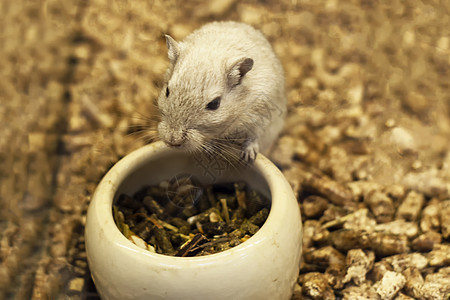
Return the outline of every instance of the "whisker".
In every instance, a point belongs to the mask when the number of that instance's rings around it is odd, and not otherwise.
[[[139,116],[132,115],[131,117],[132,119],[147,120],[151,120],[155,117],[152,113],[152,115],[147,115],[145,114],[141,111],[136,110],[132,113],[137,115]]]
[[[129,133],[146,131],[153,132],[155,132],[156,134],[157,130],[156,127],[145,124],[131,124],[133,125],[128,125],[127,128]]]
[[[149,128],[150,127],[141,127],[140,129],[127,133],[127,136],[136,136],[138,141],[144,141],[147,143],[152,142],[156,140],[158,140],[159,136],[157,130]]]
[[[233,142],[243,142],[247,140],[246,138],[235,138],[227,137],[225,138],[214,138],[214,141],[218,141]]]
[[[218,155],[227,162],[232,167],[233,167],[236,171],[238,166],[245,166],[244,162],[243,162],[238,153],[238,149],[229,145],[228,143],[222,143],[215,140],[213,142],[209,143],[209,145],[214,152],[214,154]]]
[[[148,135],[144,135],[139,137],[138,136],[137,141],[144,141],[146,143],[150,143],[154,142],[158,140],[158,137],[156,136]]]
[[[133,133],[147,131],[153,131],[150,126],[144,125],[130,125],[126,128],[128,129],[127,132],[128,133],[132,134]]]

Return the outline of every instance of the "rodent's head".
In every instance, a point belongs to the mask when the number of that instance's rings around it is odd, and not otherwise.
[[[246,92],[244,77],[253,67],[253,59],[245,56],[234,58],[218,58],[216,53],[206,45],[202,48],[190,49],[182,43],[178,43],[166,34],[170,66],[167,74],[166,83],[162,90],[158,100],[158,107],[161,114],[161,121],[158,126],[158,133],[161,139],[169,146],[183,149],[192,152],[204,149],[208,143],[215,139],[225,138],[234,125],[239,122],[238,118],[246,108],[242,101]]]

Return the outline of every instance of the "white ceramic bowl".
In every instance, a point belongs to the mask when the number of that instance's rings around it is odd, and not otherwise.
[[[281,172],[266,158],[259,153],[252,167],[236,171],[232,168],[223,169],[214,165],[214,161],[201,161],[182,152],[165,147],[162,143],[158,142],[138,149],[121,160],[108,172],[97,187],[88,211],[86,229],[86,249],[89,266],[95,284],[102,299],[289,299],[298,274],[302,247],[301,217],[296,199],[288,183]],[[157,254],[139,248],[124,237],[114,223],[112,212],[113,201],[122,193],[132,194],[145,185],[158,183],[181,173],[192,173],[204,183],[219,182],[242,179],[261,192],[270,195],[272,202],[269,215],[265,223],[255,235],[245,242],[231,249],[215,254],[197,257],[175,257]]]

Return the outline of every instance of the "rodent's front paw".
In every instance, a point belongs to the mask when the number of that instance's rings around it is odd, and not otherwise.
[[[256,158],[256,156],[259,151],[259,146],[257,142],[255,141],[249,141],[245,143],[243,149],[241,156],[244,161],[249,162],[253,162]]]

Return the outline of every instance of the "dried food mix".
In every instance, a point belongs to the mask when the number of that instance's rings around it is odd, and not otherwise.
[[[204,185],[191,176],[179,176],[170,181],[164,181],[157,185],[145,186],[132,196],[121,194],[113,207],[114,219],[121,232],[131,241],[140,247],[156,253],[182,257],[207,255],[227,250],[244,242],[256,233],[264,223],[269,213],[270,207],[270,200],[251,188],[244,182]]]

